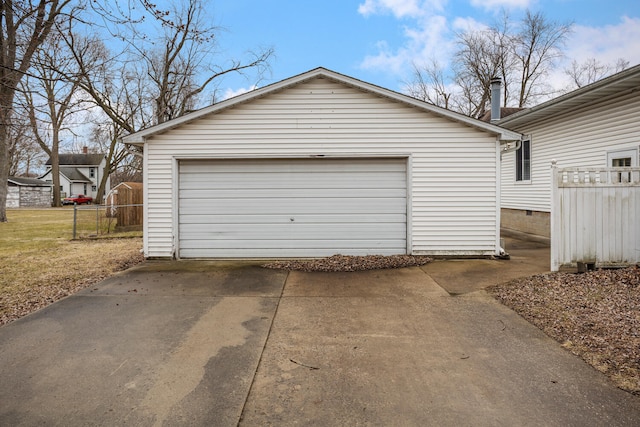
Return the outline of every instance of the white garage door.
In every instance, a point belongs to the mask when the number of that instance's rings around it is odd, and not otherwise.
[[[280,160],[213,160],[181,161],[179,179],[179,257],[184,258],[248,257],[313,257],[337,254],[361,255],[366,254],[406,254],[406,159],[285,159]]]

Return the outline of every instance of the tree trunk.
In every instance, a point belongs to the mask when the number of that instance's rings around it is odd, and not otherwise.
[[[111,162],[108,157],[106,165],[101,177],[98,189],[94,203],[101,204],[105,194],[106,183],[110,173],[111,169]]]
[[[58,149],[54,149],[56,150],[51,150],[50,158],[51,164],[51,170],[53,186],[53,194],[52,207],[61,207],[61,198],[60,179],[59,156]]]
[[[0,222],[7,222],[6,205],[8,190],[9,164],[9,126],[10,112],[3,108],[0,108]]]

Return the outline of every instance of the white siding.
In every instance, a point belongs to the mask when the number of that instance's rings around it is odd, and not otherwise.
[[[339,157],[409,157],[409,225],[410,251],[415,254],[449,254],[488,255],[497,253],[497,173],[495,136],[412,107],[340,84],[328,79],[318,78],[302,84],[203,118],[150,138],[145,145],[145,172],[147,221],[145,237],[145,252],[148,257],[173,256],[176,227],[178,159],[195,158],[266,158],[309,157],[319,155]]]
[[[502,208],[550,212],[551,196],[551,161],[556,159],[558,168],[588,167],[611,167],[607,163],[607,152],[625,148],[633,148],[637,150],[640,145],[640,93],[636,92],[604,101],[594,105],[586,105],[579,111],[574,111],[543,121],[511,129],[532,137],[531,157],[531,183],[515,183],[515,153],[508,153],[503,157],[502,170]]]

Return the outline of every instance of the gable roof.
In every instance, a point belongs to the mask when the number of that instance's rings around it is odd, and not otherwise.
[[[59,166],[97,166],[101,163],[104,158],[104,154],[59,154]],[[46,165],[51,165],[51,159],[49,158],[45,164]]]
[[[559,114],[586,107],[602,100],[640,89],[640,64],[578,89],[538,105],[513,114],[500,120],[499,124],[504,127],[513,128],[536,121],[550,118]]]
[[[501,140],[510,141],[521,139],[521,134],[472,118],[384,88],[320,67],[281,81],[223,101],[163,123],[145,129],[122,138],[123,143],[136,145],[144,143],[146,138],[159,134],[198,119],[209,114],[221,111],[283,90],[316,78],[325,78],[386,98],[412,106],[449,119],[499,136]]]
[[[11,175],[8,179],[9,183],[19,186],[28,186],[35,187],[33,186],[39,187],[52,186],[53,184],[36,178],[16,177],[11,177]]]
[[[76,182],[93,182],[88,178],[76,168],[60,167],[60,173],[66,177],[69,181]]]

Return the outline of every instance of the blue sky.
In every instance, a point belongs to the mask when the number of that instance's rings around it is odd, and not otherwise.
[[[225,28],[219,39],[225,54],[235,58],[246,50],[266,46],[274,46],[277,56],[272,63],[272,72],[268,79],[261,82],[261,86],[322,66],[393,90],[402,91],[404,83],[411,79],[411,64],[433,58],[445,64],[449,61],[455,32],[468,27],[477,27],[491,24],[499,15],[502,8],[506,9],[514,19],[518,19],[526,8],[534,11],[540,11],[553,20],[574,23],[574,31],[566,47],[567,62],[573,59],[580,61],[593,57],[603,62],[614,62],[621,56],[635,65],[640,63],[640,0],[340,0],[313,1],[309,0],[210,0],[210,12],[216,24]],[[253,82],[240,78],[227,78],[218,89],[227,96],[248,90]],[[563,85],[563,76],[559,73],[550,78],[559,85]]]

